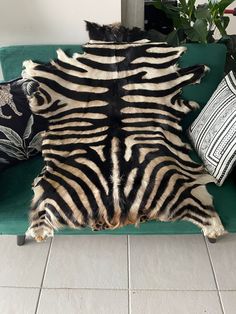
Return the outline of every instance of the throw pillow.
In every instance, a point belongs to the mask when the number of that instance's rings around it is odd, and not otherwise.
[[[222,185],[233,166],[236,160],[236,80],[234,72],[230,72],[221,82],[216,90],[208,102],[195,121],[194,121],[189,130],[190,137],[196,150],[200,156],[204,163],[206,168],[211,175],[215,177],[218,185]]]
[[[36,90],[38,84],[32,80],[18,79],[13,81],[0,84],[0,169],[3,169],[7,165],[16,163],[17,161],[26,159],[38,153],[41,149],[41,141],[42,131],[46,129],[46,120],[40,117],[33,115],[29,107],[27,96]]]
[[[32,111],[46,118],[50,124],[44,136],[42,150],[46,166],[34,183],[34,196],[30,213],[30,222],[29,235],[40,241],[53,234],[53,230],[66,226],[73,228],[90,227],[94,230],[109,229],[156,219],[163,221],[188,220],[202,228],[205,235],[214,239],[224,233],[224,229],[213,207],[212,198],[205,188],[205,184],[212,181],[212,176],[206,173],[202,166],[191,161],[188,146],[181,138],[182,131],[180,122],[184,115],[198,106],[195,102],[183,101],[180,97],[181,87],[199,81],[205,70],[205,66],[201,65],[180,69],[176,65],[181,54],[185,51],[184,47],[170,47],[163,43],[140,42],[130,43],[110,43],[92,42],[84,46],[85,54],[69,57],[62,51],[58,50],[58,59],[48,65],[37,64],[31,61],[25,62],[24,76],[39,83],[41,89],[30,98]]]

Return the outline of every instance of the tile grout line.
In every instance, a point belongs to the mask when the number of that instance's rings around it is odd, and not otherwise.
[[[169,289],[143,288],[135,288],[131,290],[134,291],[138,292],[142,291],[146,291],[163,292],[216,292],[216,290],[208,289],[201,290],[191,289],[186,289],[188,290],[182,289]],[[58,287],[45,287],[42,289],[47,290],[76,290],[101,291],[124,291],[129,291],[129,289],[115,288],[88,288],[82,287],[78,288]],[[13,286],[0,286],[0,290],[1,288],[6,289],[4,288],[11,289],[26,289],[30,290],[34,289],[37,290],[41,288],[37,287],[33,287]],[[226,292],[236,292],[236,290],[222,290],[222,289],[219,291]]]
[[[50,254],[51,253],[51,249],[53,241],[53,238],[52,238],[50,243],[46,259],[45,264],[44,270],[43,273],[41,282],[40,287],[37,303],[36,302],[35,314],[37,314],[40,300],[41,297],[43,284],[47,268]]]
[[[130,274],[131,276],[130,267],[130,237],[131,236],[127,235],[127,253],[128,269],[128,313],[131,314],[131,299],[130,282]]]
[[[210,252],[205,236],[203,236],[207,251],[211,267],[213,275],[213,276],[217,290],[217,293],[221,308],[223,314],[225,314],[225,313],[222,300],[221,297],[219,289],[219,286],[217,280],[216,274],[214,269],[213,262],[211,257]],[[215,244],[211,244],[213,245],[217,245],[216,242]]]

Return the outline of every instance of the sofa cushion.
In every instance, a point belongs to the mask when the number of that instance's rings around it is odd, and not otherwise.
[[[37,89],[38,84],[34,81],[23,79],[19,79],[10,82],[0,83],[0,170],[6,165],[15,163],[21,160],[27,159],[37,153],[41,150],[41,138],[42,140],[41,132],[46,129],[47,124],[45,120],[41,117],[33,115],[29,107],[27,98],[27,94],[30,94]]]
[[[221,82],[207,104],[203,109],[197,118],[190,127],[189,131],[190,137],[196,150],[202,159],[208,172],[216,178],[218,184],[222,185],[225,179],[232,168],[236,160],[236,79],[232,71],[221,81]]]
[[[38,62],[48,62],[52,59],[56,59],[56,51],[59,47],[64,50],[66,54],[71,55],[75,52],[82,52],[81,45],[21,45],[17,46],[0,47],[0,61],[2,68],[3,77],[6,81],[14,79],[21,76],[22,69],[22,65],[23,61],[31,59]]]

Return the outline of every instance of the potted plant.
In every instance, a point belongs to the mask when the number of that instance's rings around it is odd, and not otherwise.
[[[196,0],[179,0],[177,4],[169,1],[161,0],[154,0],[153,5],[160,10],[164,11],[168,18],[172,19],[173,25],[173,31],[166,35],[158,33],[157,31],[151,31],[150,35],[152,39],[165,40],[171,45],[180,45],[188,43],[199,43],[203,44],[210,43],[222,43],[226,45],[227,49],[227,59],[225,71],[227,73],[232,69],[236,71],[236,35],[228,35],[226,30],[230,20],[228,16],[224,15],[224,12],[227,7],[235,1],[233,0],[208,0],[208,2],[204,4],[196,4]],[[220,34],[220,38],[217,40],[216,31]]]

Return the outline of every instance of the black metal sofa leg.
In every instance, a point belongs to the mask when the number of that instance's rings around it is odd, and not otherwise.
[[[17,235],[17,245],[20,246],[24,245],[25,243],[25,237],[26,239],[25,235]]]

